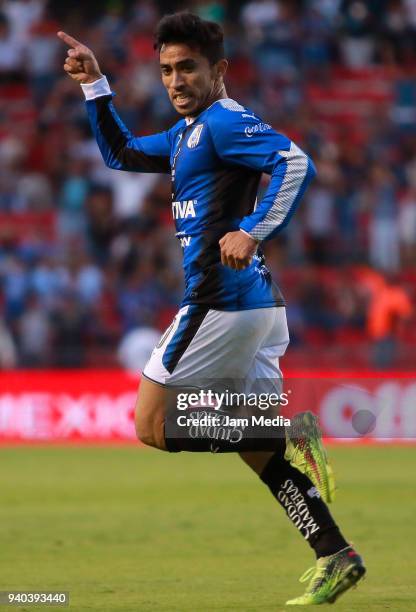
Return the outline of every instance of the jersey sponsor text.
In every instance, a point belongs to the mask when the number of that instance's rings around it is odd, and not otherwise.
[[[196,217],[195,209],[196,203],[197,205],[197,200],[188,200],[184,201],[176,201],[172,203],[172,210],[173,218],[175,219],[182,218],[180,219],[191,217]]]

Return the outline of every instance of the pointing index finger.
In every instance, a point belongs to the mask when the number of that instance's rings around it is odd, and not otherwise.
[[[66,33],[60,30],[57,34],[59,38],[69,46],[75,48],[75,47],[84,46],[81,42],[77,41],[77,40]]]

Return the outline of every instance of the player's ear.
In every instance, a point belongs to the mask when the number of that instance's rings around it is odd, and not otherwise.
[[[225,59],[221,59],[220,61],[215,64],[215,74],[216,78],[222,78],[225,76],[228,66],[228,61]]]

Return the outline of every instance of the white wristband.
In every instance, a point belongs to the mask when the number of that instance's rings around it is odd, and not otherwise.
[[[91,83],[81,84],[82,89],[86,100],[90,100],[107,95],[111,95],[112,93],[108,82],[106,76],[104,76]]]

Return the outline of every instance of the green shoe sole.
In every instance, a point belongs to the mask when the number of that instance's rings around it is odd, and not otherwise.
[[[355,586],[364,576],[366,572],[366,568],[363,566],[356,566],[351,568],[351,569],[346,575],[334,589],[330,596],[328,597],[327,602],[332,604],[345,592],[349,589]]]

